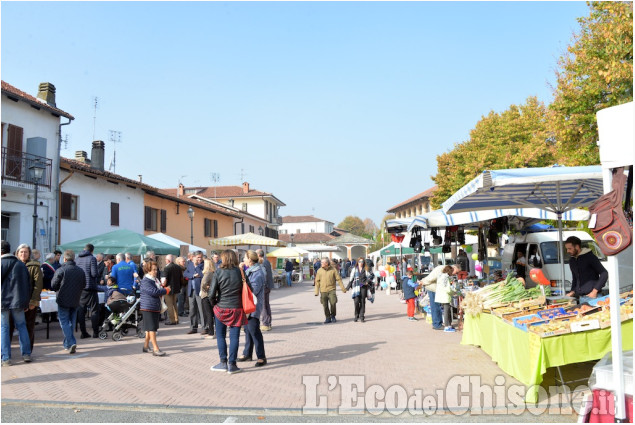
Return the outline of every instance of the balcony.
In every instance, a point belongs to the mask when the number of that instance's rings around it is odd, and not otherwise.
[[[33,189],[35,184],[30,167],[35,164],[41,165],[44,169],[42,176],[38,185],[41,187],[51,188],[52,170],[52,160],[48,158],[9,149],[6,147],[2,147],[2,185],[6,185],[20,188]]]

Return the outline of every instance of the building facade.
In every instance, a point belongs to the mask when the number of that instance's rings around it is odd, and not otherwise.
[[[421,214],[426,213],[431,211],[430,199],[437,187],[435,186],[407,200],[402,202],[387,210],[388,213],[394,213],[396,219],[407,218],[414,217]]]
[[[279,229],[280,234],[320,233],[324,233],[329,234],[334,231],[334,223],[327,220],[324,220],[310,215],[308,216],[288,216],[282,217],[282,223]]]

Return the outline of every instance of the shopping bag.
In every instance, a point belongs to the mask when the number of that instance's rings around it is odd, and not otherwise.
[[[243,284],[242,295],[242,304],[245,314],[249,314],[256,311],[256,306],[254,302],[254,298],[253,294],[246,281],[243,270],[241,269],[242,280]]]

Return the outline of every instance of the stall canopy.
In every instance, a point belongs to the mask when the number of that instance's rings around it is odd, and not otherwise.
[[[189,252],[202,251],[203,253],[207,252],[206,248],[199,247],[194,245],[191,245],[187,242],[179,240],[173,237],[167,235],[163,233],[155,233],[153,234],[147,235],[148,237],[167,244],[180,248],[180,246],[185,245],[188,247]]]
[[[392,243],[381,250],[380,249],[380,255],[383,256],[409,255],[414,254],[414,248],[407,247],[403,246],[403,244],[401,248],[395,246],[394,243]]]
[[[538,208],[555,213],[557,217],[560,243],[562,244],[562,220],[565,213],[575,208],[589,206],[603,194],[603,182],[601,166],[592,166],[570,167],[556,166],[552,167],[493,170],[486,170],[458,191],[442,204],[445,214],[483,210],[518,208]],[[561,272],[560,289],[564,292],[564,262],[561,258]]]
[[[309,252],[301,248],[295,247],[283,247],[285,248],[280,248],[265,254],[269,257],[278,257],[293,258],[300,257],[308,255]]]
[[[282,247],[286,246],[286,243],[277,239],[254,234],[255,233],[246,233],[244,234],[236,235],[215,239],[209,241],[209,245],[224,246],[238,246],[245,245],[249,246],[253,245],[258,246],[267,246]]]
[[[71,249],[77,253],[81,252],[84,248],[86,244],[92,244],[95,248],[94,253],[114,254],[130,252],[133,255],[143,255],[148,251],[153,251],[158,255],[165,255],[170,254],[179,255],[179,248],[157,240],[128,230],[123,229],[63,244],[58,246],[58,249],[63,250]]]

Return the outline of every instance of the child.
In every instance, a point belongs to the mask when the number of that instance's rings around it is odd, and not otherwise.
[[[452,318],[452,309],[450,303],[450,292],[451,288],[449,276],[454,272],[451,266],[445,266],[437,280],[437,288],[435,302],[442,305],[443,311],[444,332],[455,332],[455,329],[451,326]]]
[[[121,314],[125,309],[127,305],[126,295],[119,291],[116,278],[113,276],[108,276],[107,280],[107,284],[108,290],[105,294],[107,308],[113,313],[112,316],[111,323],[114,325],[118,324],[121,319]]]
[[[415,301],[416,297],[415,292],[416,289],[421,288],[417,281],[413,277],[413,272],[412,268],[408,267],[406,275],[403,279],[402,289],[403,288],[404,299],[407,305],[407,315],[409,321],[414,321],[418,320],[414,317],[415,309]]]

